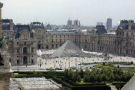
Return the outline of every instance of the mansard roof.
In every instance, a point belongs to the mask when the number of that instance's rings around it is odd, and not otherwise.
[[[27,30],[30,31],[30,26],[28,25],[15,25],[15,31]]]
[[[120,26],[119,24],[118,29],[123,30],[128,30],[131,25],[131,30],[135,30],[135,24],[133,20],[128,20],[130,21],[126,20],[122,20],[120,23]]]
[[[33,29],[45,29],[44,24],[40,22],[33,22],[30,24],[30,28]]]
[[[75,32],[63,31],[48,31],[53,35],[75,35]]]
[[[96,28],[97,29],[96,33],[99,35],[101,35],[107,33],[107,32],[104,25],[97,25]]]
[[[21,32],[24,30],[28,30],[26,31],[30,32],[30,35],[33,39],[33,34],[31,30],[29,25],[15,25],[15,34],[16,32],[15,38],[19,38],[21,34]]]
[[[9,23],[12,19],[2,19],[2,22],[5,23]]]
[[[11,30],[11,25],[13,24],[13,20],[11,19],[2,19],[2,30]]]

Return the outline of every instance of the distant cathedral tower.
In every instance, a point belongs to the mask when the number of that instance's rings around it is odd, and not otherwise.
[[[0,38],[2,38],[2,11],[3,3],[0,2]]]

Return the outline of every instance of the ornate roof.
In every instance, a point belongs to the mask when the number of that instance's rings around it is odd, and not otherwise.
[[[131,25],[131,30],[135,30],[135,24],[133,20],[128,20],[130,21],[126,20],[122,20],[120,23],[120,26],[119,24],[118,29],[123,30],[128,30]]]
[[[16,33],[15,38],[19,38],[21,34],[21,32],[24,30],[28,30],[26,31],[30,32],[30,36],[33,37],[33,34],[31,30],[29,25],[15,25],[15,31]]]

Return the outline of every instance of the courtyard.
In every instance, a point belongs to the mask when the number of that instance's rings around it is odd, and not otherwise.
[[[63,70],[72,68],[73,69],[84,69],[88,68],[93,67],[94,63],[102,63],[106,62],[106,63],[110,62],[113,63],[117,62],[118,64],[118,62],[133,63],[132,65],[122,65],[122,64],[118,66],[125,67],[135,67],[134,64],[135,62],[134,57],[122,56],[118,56],[110,54],[109,53],[107,60],[106,58],[103,54],[103,53],[92,52],[84,51],[82,52],[87,53],[88,56],[86,57],[69,57],[53,58],[44,58],[44,55],[48,55],[53,54],[53,52],[56,50],[51,50],[45,51],[47,50],[41,50],[42,54],[41,56],[38,56],[37,60],[37,64],[29,66],[13,66],[12,69],[14,71],[44,71],[52,69],[59,70]]]

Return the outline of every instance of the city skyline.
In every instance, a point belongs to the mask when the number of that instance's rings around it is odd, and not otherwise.
[[[67,20],[70,19],[76,19],[80,20],[82,25],[96,25],[97,22],[104,22],[105,25],[107,18],[112,18],[113,22],[114,26],[115,25],[119,24],[119,21],[123,19],[133,19],[134,21],[135,17],[134,18],[135,13],[133,11],[135,7],[134,4],[134,0],[124,0],[126,1],[120,0],[100,0],[102,1],[96,0],[55,0],[22,0],[24,1],[16,0],[9,1],[7,0],[2,0],[0,1],[4,3],[3,12],[3,18],[6,18],[13,19],[15,23],[18,23],[27,24],[33,21],[41,21],[41,22],[53,24],[60,25],[66,24]]]
[[[135,8],[133,0],[78,0],[7,0],[0,0],[0,90],[66,90],[119,90],[117,89],[126,90],[135,90],[134,84],[135,82],[135,78],[134,74],[135,68],[135,35],[134,8]],[[114,27],[112,27],[112,20],[113,24]]]

